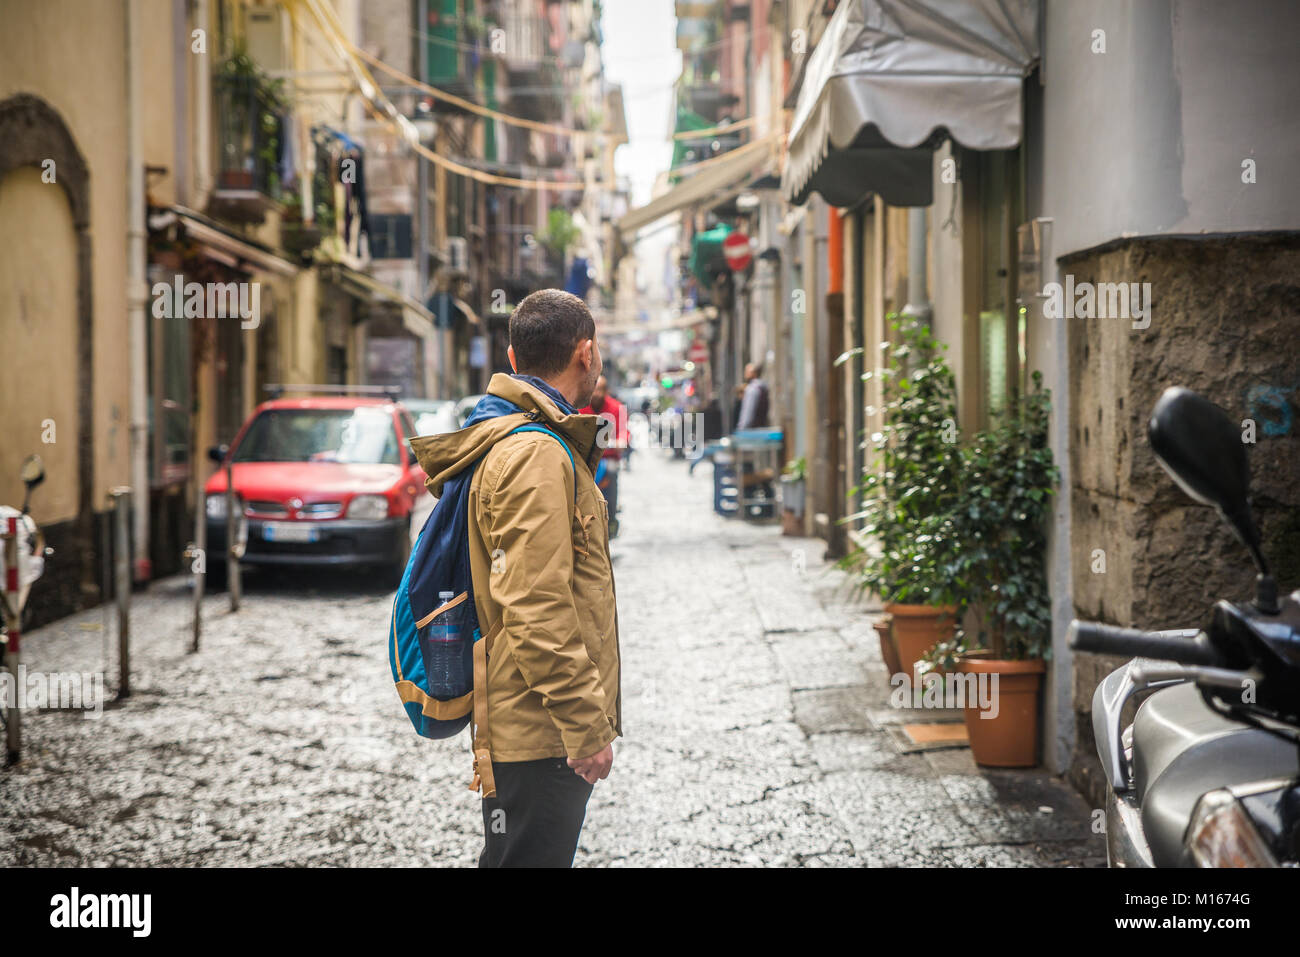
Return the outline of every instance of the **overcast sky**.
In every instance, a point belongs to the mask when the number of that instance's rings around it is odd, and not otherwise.
[[[673,0],[606,0],[603,13],[603,58],[607,78],[623,86],[629,143],[618,148],[615,159],[617,174],[629,177],[632,187],[631,206],[640,206],[649,200],[656,175],[668,167],[671,157],[672,84],[681,72],[680,54],[675,45],[675,16]]]

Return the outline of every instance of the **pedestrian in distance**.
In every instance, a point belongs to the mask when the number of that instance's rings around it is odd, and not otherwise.
[[[744,372],[746,383],[743,390],[739,413],[737,418],[736,429],[744,429],[763,428],[768,426],[770,400],[768,387],[761,377],[761,367],[753,363],[746,365]]]
[[[618,488],[619,470],[625,455],[630,449],[628,425],[628,413],[625,405],[609,394],[607,378],[603,374],[598,377],[589,405],[579,410],[585,414],[595,414],[603,421],[598,434],[598,443],[604,446],[596,483],[606,498],[610,518],[611,536],[616,535],[618,526]]]

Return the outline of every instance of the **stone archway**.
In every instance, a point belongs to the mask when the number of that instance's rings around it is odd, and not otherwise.
[[[68,597],[78,608],[99,595],[94,560],[96,552],[93,519],[94,462],[93,407],[94,394],[92,268],[90,229],[90,186],[88,165],[68,126],[56,110],[38,96],[19,93],[0,102],[0,180],[11,171],[23,167],[43,168],[47,161],[54,160],[55,182],[67,196],[76,235],[76,271],[77,375],[78,389],[76,438],[78,451],[78,500],[76,524],[81,594]]]

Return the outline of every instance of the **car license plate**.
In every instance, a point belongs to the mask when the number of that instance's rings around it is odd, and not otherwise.
[[[319,531],[315,525],[307,523],[266,522],[263,526],[263,537],[265,541],[303,543],[312,543],[317,541],[319,537]]]

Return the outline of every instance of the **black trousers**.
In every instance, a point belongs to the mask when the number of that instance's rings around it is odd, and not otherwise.
[[[593,786],[577,775],[564,757],[522,762],[492,762],[497,792],[495,797],[482,799],[485,845],[479,860],[479,867],[571,867]]]

